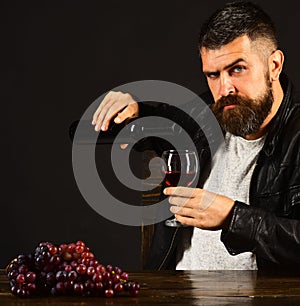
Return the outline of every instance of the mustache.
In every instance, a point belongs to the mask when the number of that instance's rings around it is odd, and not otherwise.
[[[251,102],[250,99],[240,97],[236,95],[228,95],[230,96],[226,96],[222,97],[218,100],[216,102],[213,106],[213,108],[221,109],[225,107],[230,105],[247,106],[250,104],[251,106]]]

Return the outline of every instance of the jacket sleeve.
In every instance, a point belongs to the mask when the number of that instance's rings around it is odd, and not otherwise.
[[[300,267],[300,220],[278,217],[274,214],[263,209],[247,205],[243,203],[236,201],[231,222],[228,231],[222,230],[221,239],[230,254],[235,255],[243,252],[250,251],[256,254],[259,265],[259,260],[265,263],[270,263],[270,265],[285,267],[291,266],[294,268]]]

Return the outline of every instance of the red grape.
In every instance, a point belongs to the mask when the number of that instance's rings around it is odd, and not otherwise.
[[[82,275],[85,274],[87,269],[85,265],[83,264],[81,264],[77,266],[76,269],[77,273]]]
[[[105,281],[109,280],[111,276],[109,272],[104,272],[102,275],[104,281]]]
[[[102,275],[100,273],[96,273],[94,274],[92,279],[95,283],[103,281],[102,280]]]
[[[74,271],[70,271],[67,278],[69,279],[67,280],[74,281],[77,279],[77,275],[76,271],[72,270]]]
[[[85,243],[82,241],[77,241],[76,244],[76,246],[81,246],[85,247]]]
[[[34,293],[36,290],[36,284],[34,283],[28,283],[27,286],[27,288],[30,293]]]
[[[119,292],[123,290],[123,284],[119,282],[120,283],[116,283],[114,286],[114,290],[117,292]]]
[[[92,276],[95,274],[95,268],[91,266],[87,268],[87,273],[86,271],[87,275]]]
[[[89,261],[89,265],[95,267],[97,267],[99,264],[98,260],[94,259],[92,259]]]
[[[81,245],[77,245],[75,248],[75,252],[78,253],[83,253],[85,249],[85,247]]]
[[[84,287],[88,290],[90,291],[94,289],[95,287],[95,285],[93,281],[89,279],[85,281],[87,282],[84,283]]]
[[[25,278],[26,282],[33,283],[35,282],[36,277],[36,273],[30,271],[26,274]]]
[[[48,248],[50,254],[53,255],[57,253],[58,252],[58,248],[56,246],[52,245],[51,244]]]
[[[119,274],[112,274],[111,278],[114,284],[115,283],[119,283],[121,280],[121,278]]]
[[[113,289],[107,289],[104,291],[105,297],[113,297],[114,296],[114,292]]]
[[[95,285],[96,290],[102,292],[104,288],[103,283],[101,282],[96,282]]]
[[[82,283],[75,283],[74,285],[74,289],[73,289],[75,293],[79,294],[83,293],[84,289],[84,287]]]
[[[72,271],[73,267],[70,265],[66,265],[64,269],[65,271],[69,273],[70,272]]]
[[[106,270],[104,266],[100,264],[100,266],[99,264],[96,268],[96,272],[98,273],[102,273],[102,275],[105,271],[106,273]]]
[[[63,293],[65,290],[64,282],[57,282],[55,287],[57,292],[59,293]]]
[[[28,271],[28,267],[27,266],[23,264],[23,265],[20,266],[18,270],[20,274],[26,274]]]
[[[134,297],[136,297],[138,295],[139,291],[140,290],[132,289],[134,290],[129,290],[129,294]]]
[[[79,263],[76,261],[74,260],[69,264],[73,267],[71,268],[76,268],[77,267]]]
[[[16,278],[16,281],[20,284],[25,282],[25,276],[23,274],[19,274]]]
[[[122,272],[121,275],[121,279],[125,281],[128,281],[129,277],[127,272]]]
[[[77,244],[72,243],[68,244],[68,245],[66,249],[67,252],[72,253],[75,251],[76,245]]]

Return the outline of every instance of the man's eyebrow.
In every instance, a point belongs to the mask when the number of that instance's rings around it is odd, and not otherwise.
[[[237,59],[223,68],[224,70],[225,68],[225,70],[230,68],[238,63],[242,61],[245,62],[247,61],[242,58],[239,58]],[[217,74],[221,71],[203,71],[203,73],[206,75],[213,74]]]

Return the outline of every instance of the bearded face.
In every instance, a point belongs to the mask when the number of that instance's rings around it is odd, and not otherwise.
[[[270,112],[274,100],[273,95],[271,82],[269,80],[266,75],[267,85],[264,94],[257,98],[253,99],[232,95],[224,96],[212,105],[212,110],[224,130],[234,135],[244,137],[258,132],[262,124]],[[233,106],[227,108],[225,106]]]

